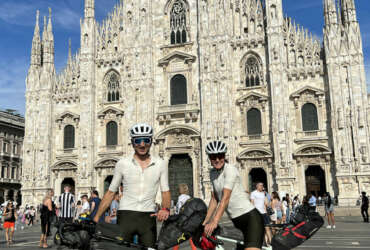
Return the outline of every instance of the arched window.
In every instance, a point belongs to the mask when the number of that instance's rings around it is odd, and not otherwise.
[[[247,59],[245,67],[246,83],[246,87],[248,87],[259,86],[261,83],[262,77],[260,65],[256,57],[255,56],[251,56]]]
[[[64,129],[64,149],[71,149],[75,147],[75,130],[74,126],[70,125],[66,125]]]
[[[171,101],[171,105],[187,104],[187,81],[185,77],[183,75],[179,74],[172,77],[170,84]]]
[[[117,73],[113,71],[107,75],[107,101],[110,102],[115,102],[120,100],[120,90],[119,77]]]
[[[176,0],[172,7],[170,14],[170,18],[171,38],[171,44],[177,44],[186,43],[187,41],[186,19],[186,5],[183,0]]]
[[[106,125],[106,140],[107,146],[113,146],[118,144],[118,127],[116,122],[112,121]]]
[[[262,126],[261,117],[261,113],[258,109],[254,108],[251,108],[247,113],[247,123],[248,135],[258,135],[262,134]]]
[[[303,131],[311,131],[318,130],[318,119],[317,110],[315,105],[311,103],[308,103],[304,104],[301,111],[302,115],[302,121]]]

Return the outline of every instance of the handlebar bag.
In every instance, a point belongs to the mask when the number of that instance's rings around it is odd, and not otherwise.
[[[190,198],[182,207],[178,215],[171,216],[168,220],[163,223],[159,236],[158,241],[158,250],[162,250],[170,248],[188,240],[190,238],[195,234],[202,225],[207,213],[207,207],[203,200],[196,198]]]

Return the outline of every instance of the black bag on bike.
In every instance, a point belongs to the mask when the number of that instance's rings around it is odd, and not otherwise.
[[[320,214],[316,212],[310,212],[308,208],[303,206],[296,210],[296,212],[291,220],[291,224],[285,227],[281,230],[273,237],[272,241],[272,245],[274,250],[288,250],[296,247],[300,245],[314,235],[323,225],[324,221]]]
[[[187,201],[182,207],[178,215],[171,216],[162,226],[158,240],[158,250],[164,250],[172,247],[186,241],[191,238],[194,233],[198,231],[199,227],[201,227],[207,213],[207,207],[203,200],[196,198],[192,198]]]
[[[58,249],[62,249],[64,247],[71,249],[74,249],[89,250],[90,248],[91,232],[88,231],[87,227],[85,228],[84,229],[82,224],[66,224],[58,222],[55,225],[58,229],[56,233],[54,235],[54,242],[57,247],[58,245]]]
[[[94,237],[90,244],[92,250],[121,250],[138,249],[136,248],[132,248],[122,245],[123,239],[120,234],[120,226],[116,224],[100,223],[96,225],[96,229]]]

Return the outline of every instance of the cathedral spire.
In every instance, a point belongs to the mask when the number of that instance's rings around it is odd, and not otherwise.
[[[40,37],[39,18],[39,12],[37,9],[36,16],[36,21],[35,25],[34,34],[32,42],[31,61],[31,65],[36,65],[40,66],[41,64],[41,41]]]
[[[325,26],[328,26],[332,24],[337,24],[338,22],[338,18],[336,8],[335,0],[324,0],[324,10],[325,22]]]
[[[342,19],[343,24],[355,22],[357,22],[356,8],[355,5],[354,0],[341,0],[340,5],[341,5]]]
[[[48,38],[50,42],[54,42],[54,39],[52,27],[52,11],[50,7],[49,10],[49,17],[47,30],[48,34]]]
[[[85,19],[94,19],[95,17],[95,0],[85,0],[84,15]]]
[[[72,63],[72,59],[71,44],[71,38],[69,38],[69,43],[68,47],[69,45],[68,52],[68,60],[67,64],[70,65]]]

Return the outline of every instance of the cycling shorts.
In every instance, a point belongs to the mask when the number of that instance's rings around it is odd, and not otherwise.
[[[264,221],[263,216],[259,213],[257,209],[254,209],[249,212],[242,215],[231,220],[236,228],[242,231],[244,239],[244,247],[247,248],[262,248],[264,235],[265,231],[264,225]]]
[[[150,217],[155,212],[142,212],[127,210],[118,210],[117,217],[117,221],[120,227],[121,234],[125,241],[133,242],[134,236],[138,235],[139,240],[139,244],[148,247],[154,247],[157,239],[156,217]]]

